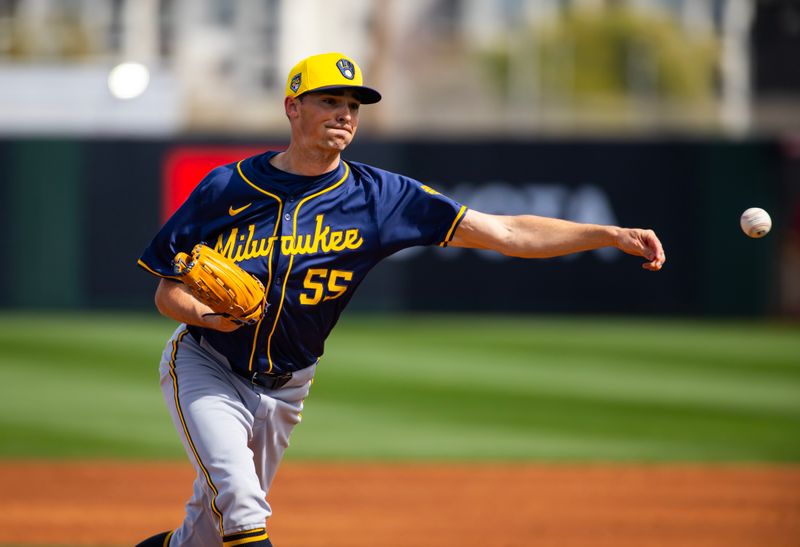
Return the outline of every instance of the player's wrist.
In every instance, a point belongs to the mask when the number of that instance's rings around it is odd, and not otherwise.
[[[223,332],[231,332],[239,328],[241,324],[235,322],[224,316],[214,312],[210,310],[200,316],[201,326],[206,328]]]
[[[595,225],[589,224],[584,226],[586,226],[589,234],[587,243],[591,248],[614,247],[620,248],[624,244],[625,230],[617,226],[605,225]]]

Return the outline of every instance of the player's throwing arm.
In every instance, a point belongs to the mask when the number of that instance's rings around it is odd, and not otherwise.
[[[666,259],[662,244],[652,230],[622,228],[610,226],[577,223],[558,219],[529,215],[510,216],[490,215],[469,209],[449,245],[461,247],[493,250],[509,256],[525,258],[547,258],[605,247],[615,247],[628,254],[645,258],[644,268],[653,271],[660,270]]]

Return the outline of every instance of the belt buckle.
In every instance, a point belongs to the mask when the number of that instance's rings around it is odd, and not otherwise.
[[[292,372],[288,372],[277,375],[255,372],[254,372],[251,378],[252,383],[268,389],[279,389],[291,380],[292,376]]]

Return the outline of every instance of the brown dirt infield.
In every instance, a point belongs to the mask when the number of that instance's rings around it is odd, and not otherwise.
[[[268,527],[278,547],[386,547],[416,545],[427,547],[478,545],[490,547],[535,546],[551,547],[752,546],[800,546],[800,467],[743,466],[476,464],[321,464],[289,462],[282,467],[270,497],[275,514]],[[0,462],[0,480],[5,490],[0,502],[0,544],[29,545],[132,545],[149,534],[178,525],[191,488],[192,473],[187,463],[44,463]]]

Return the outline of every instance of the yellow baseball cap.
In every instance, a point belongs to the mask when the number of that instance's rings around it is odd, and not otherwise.
[[[363,79],[361,71],[357,64],[352,59],[341,53],[334,52],[320,54],[308,57],[302,60],[291,69],[287,78],[286,97],[297,97],[307,92],[349,88],[358,90],[358,97],[362,104],[373,104],[381,100],[381,94],[377,91],[363,85]]]

